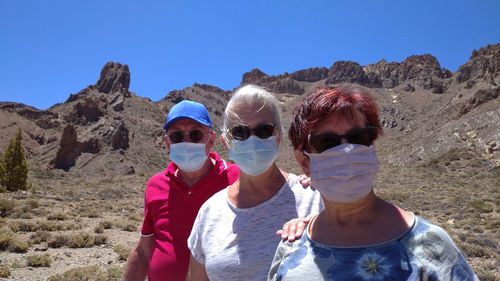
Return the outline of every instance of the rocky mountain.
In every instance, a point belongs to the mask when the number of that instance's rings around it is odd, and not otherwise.
[[[302,96],[317,86],[344,83],[355,83],[371,92],[379,104],[385,135],[377,145],[384,162],[397,165],[417,165],[442,159],[451,153],[459,151],[475,156],[484,167],[500,166],[500,43],[472,51],[470,59],[455,72],[442,68],[436,58],[429,54],[412,56],[401,62],[388,62],[384,59],[376,63],[363,66],[351,61],[336,61],[330,68],[318,67],[272,76],[256,69],[243,74],[241,84],[254,83],[268,88],[274,92],[282,103],[286,129],[289,123],[290,112]],[[76,177],[91,175],[120,175],[163,170],[168,162],[168,154],[164,144],[162,127],[167,111],[176,103],[184,99],[199,101],[206,105],[211,114],[216,130],[220,134],[223,112],[231,93],[214,86],[199,84],[180,90],[173,90],[156,103],[129,91],[130,71],[129,66],[109,61],[103,68],[96,84],[70,95],[66,102],[57,104],[46,110],[40,110],[28,105],[8,102],[0,103],[0,150],[4,149],[19,126],[23,131],[23,141],[32,172],[31,177],[53,177],[64,172]],[[286,139],[281,148],[279,163],[286,169],[299,171],[292,155],[289,143]],[[214,149],[227,158],[227,152],[219,141]],[[464,154],[458,153],[458,160]]]

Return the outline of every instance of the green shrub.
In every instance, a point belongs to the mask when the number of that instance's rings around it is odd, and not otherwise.
[[[27,178],[28,170],[24,153],[24,149],[21,142],[22,140],[22,132],[20,128],[19,128],[14,138],[10,140],[10,142],[6,149],[5,153],[0,158],[0,185],[3,187],[2,190],[14,191],[19,190],[27,190],[29,186],[27,182]]]
[[[14,234],[11,230],[7,229],[0,229],[0,250],[2,250],[2,251],[7,249],[13,239]]]
[[[4,265],[0,265],[0,278],[8,278],[11,274],[10,268],[8,266]]]
[[[27,252],[29,245],[26,241],[16,240],[18,239],[13,239],[10,244],[9,247],[10,252],[23,253]]]
[[[14,209],[16,206],[16,204],[14,200],[12,200],[4,198],[0,198],[0,217],[6,217],[10,211]]]
[[[121,245],[118,245],[113,248],[113,251],[118,254],[118,256],[119,260],[124,261],[126,261],[131,252],[131,249],[129,248],[127,248]]]
[[[51,258],[49,254],[45,254],[41,255],[37,255],[29,256],[27,258],[27,264],[28,266],[37,267],[50,267],[51,262],[52,262]]]

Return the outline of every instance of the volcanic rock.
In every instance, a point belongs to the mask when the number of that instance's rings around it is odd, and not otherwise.
[[[99,79],[96,86],[99,92],[105,93],[109,93],[118,91],[122,89],[129,90],[130,80],[130,73],[128,65],[124,64],[125,65],[119,64],[121,63],[108,62],[103,68]]]

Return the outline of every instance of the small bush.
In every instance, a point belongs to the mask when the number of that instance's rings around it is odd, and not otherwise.
[[[54,220],[63,221],[67,219],[67,215],[63,213],[52,213],[54,214],[50,214],[47,218],[49,220]]]
[[[0,265],[0,278],[8,278],[11,274],[10,268],[8,266],[4,265]]]
[[[9,250],[12,252],[21,253],[26,253],[29,247],[29,244],[25,241],[18,240],[14,239],[15,240],[12,240],[9,246]]]
[[[59,236],[52,237],[48,242],[48,247],[55,248],[59,248],[68,244],[68,239],[66,236],[62,235],[57,235]]]
[[[37,232],[33,234],[30,236],[30,240],[32,244],[38,244],[42,242],[47,242],[50,240],[51,236],[51,235],[49,232],[45,231],[37,231]]]
[[[109,221],[105,220],[107,221],[102,221],[98,224],[100,225],[105,229],[111,229],[113,226],[113,222]]]
[[[130,255],[131,249],[125,247],[121,245],[118,245],[113,248],[113,251],[118,254],[118,256],[119,260],[124,261],[126,261],[127,260],[129,255]]]
[[[37,230],[38,229],[38,225],[32,222],[26,221],[11,221],[9,225],[9,226],[13,232],[33,232]]]
[[[76,233],[78,234],[73,234],[68,237],[68,246],[71,248],[88,248],[94,246],[94,237],[91,235],[87,233]]]
[[[98,225],[94,228],[94,232],[97,233],[103,233],[104,231],[104,227],[100,224]]]
[[[10,211],[14,209],[16,206],[16,204],[14,200],[10,200],[5,198],[0,198],[0,217],[6,217]]]
[[[123,225],[122,225],[121,229],[124,231],[133,232],[137,231],[137,227],[133,224],[131,223],[127,223]]]
[[[13,239],[14,234],[11,230],[7,229],[0,229],[0,250],[2,250],[2,251],[7,249]]]
[[[94,236],[94,245],[99,245],[106,244],[107,242],[108,237],[105,235],[98,235]]]
[[[27,256],[27,264],[28,266],[37,267],[50,267],[51,262],[52,262],[51,258],[49,254],[45,254],[41,255]]]

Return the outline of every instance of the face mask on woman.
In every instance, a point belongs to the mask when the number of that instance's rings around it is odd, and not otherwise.
[[[311,182],[313,187],[317,188],[321,195],[329,201],[346,203],[356,201],[367,195],[371,191],[372,187],[373,181],[378,170],[379,163],[375,151],[375,147],[349,143],[345,143],[331,148],[320,153],[311,153],[303,152],[310,157],[310,168]]]
[[[206,150],[205,152],[206,143],[179,142],[181,143],[175,143],[170,145],[170,158],[182,171],[192,172],[200,169],[206,161],[207,157]]]
[[[266,139],[262,139],[253,135],[244,141],[234,140],[231,141],[231,147],[229,151],[229,159],[233,160],[244,173],[253,176],[259,175],[265,172],[272,164],[276,160],[278,153],[278,148],[276,144],[276,136],[272,136]]]

